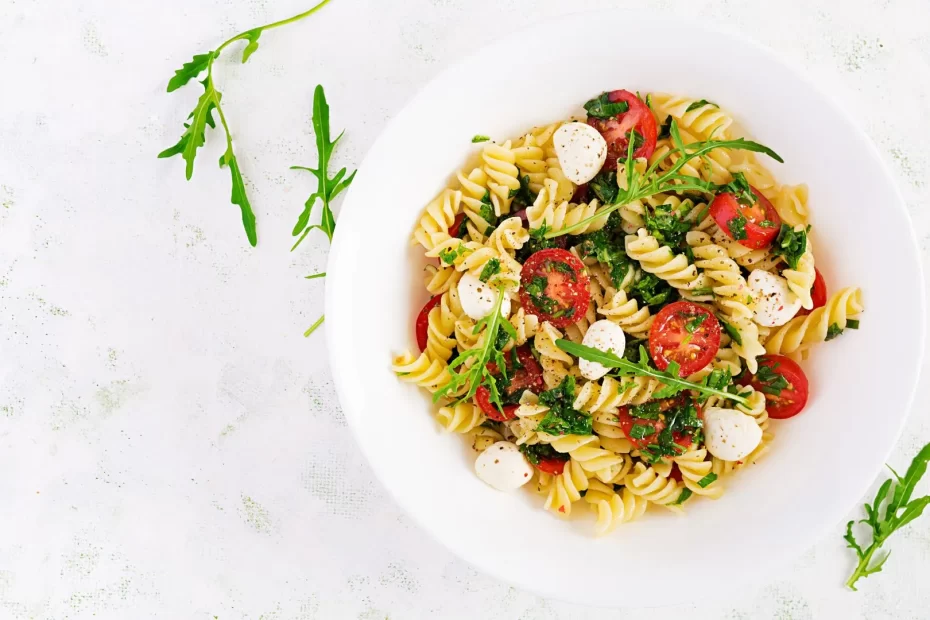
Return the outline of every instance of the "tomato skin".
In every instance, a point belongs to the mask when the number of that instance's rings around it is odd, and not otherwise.
[[[555,476],[562,474],[567,460],[565,460],[554,458],[540,458],[538,463],[536,466],[539,471]]]
[[[682,474],[677,464],[674,464],[670,473],[669,478],[678,482],[682,482]]]
[[[811,297],[813,302],[813,306],[810,310],[801,308],[795,316],[805,316],[810,314],[813,309],[819,308],[825,306],[828,296],[828,290],[824,278],[815,266],[815,278],[811,292]]]
[[[758,358],[759,367],[768,367],[776,374],[781,375],[789,383],[789,387],[782,389],[780,394],[770,394],[765,392],[766,385],[758,378],[758,374],[745,380],[755,389],[765,394],[767,404],[766,409],[770,418],[777,419],[787,419],[799,414],[805,406],[809,397],[809,382],[801,367],[793,360],[785,356],[779,355],[766,355]]]
[[[555,327],[563,328],[584,318],[590,299],[589,278],[585,272],[584,265],[581,261],[567,250],[556,248],[548,248],[530,255],[525,262],[521,274],[521,285],[520,294],[521,304],[525,311],[535,315],[542,321],[547,321]],[[548,281],[543,295],[554,302],[560,308],[554,313],[538,308],[527,288],[536,277],[543,277]],[[554,267],[560,263],[570,268],[571,275]]]
[[[741,215],[746,219],[745,226],[746,238],[737,240],[741,245],[754,249],[762,249],[771,245],[778,235],[781,227],[781,219],[771,202],[757,189],[750,187],[757,200],[755,205],[749,206],[740,204],[734,195],[729,193],[719,193],[712,202],[709,211],[720,229],[730,238],[735,238],[729,226],[730,221]],[[762,226],[761,223],[766,220],[772,223],[772,226]]]
[[[630,412],[630,406],[621,406],[617,415],[621,429],[630,442],[638,449],[644,449],[655,440],[658,435],[666,426],[664,420],[646,420],[632,416]],[[655,433],[642,439],[635,439],[630,436],[634,424],[650,425],[655,428]],[[664,412],[673,407],[683,405],[688,397],[680,395],[673,398],[660,400],[660,410]],[[693,441],[692,436],[674,432],[673,437],[675,442],[686,449],[692,445]],[[697,402],[692,401],[694,405],[699,419],[703,419],[703,410]]]
[[[634,158],[648,158],[654,153],[657,137],[657,125],[651,110],[634,94],[625,90],[615,90],[608,94],[609,101],[615,103],[623,101],[627,103],[629,107],[627,111],[609,119],[587,117],[587,123],[601,133],[608,145],[607,158],[602,169],[607,170],[617,169],[617,158],[624,160],[627,158],[629,139],[626,135],[634,129],[644,137],[644,143],[632,153]]]
[[[429,312],[441,302],[441,295],[437,295],[429,300],[420,311],[415,322],[415,332],[418,346],[421,353],[426,349],[428,340],[428,320]]]
[[[516,349],[517,358],[522,368],[512,370],[511,358],[507,354],[508,374],[510,378],[510,384],[505,391],[509,396],[528,389],[536,393],[543,391],[545,387],[542,368],[533,355],[530,345],[525,344]]]
[[[656,315],[649,334],[649,344],[650,354],[657,368],[664,370],[668,368],[670,361],[675,361],[680,365],[679,376],[685,377],[703,368],[712,361],[720,346],[721,326],[716,317],[706,309],[691,302],[679,301],[667,305]],[[706,318],[690,333],[685,326],[700,315]]]
[[[481,410],[489,419],[500,422],[510,420],[516,417],[516,410],[519,405],[505,405],[502,412],[496,408],[494,404],[490,399],[490,390],[484,386],[479,386],[475,393],[475,400]]]
[[[459,238],[463,236],[459,234],[465,220],[466,216],[465,212],[460,212],[455,218],[452,225],[449,227],[448,232],[449,236]]]

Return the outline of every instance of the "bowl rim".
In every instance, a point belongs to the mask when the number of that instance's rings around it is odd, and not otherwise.
[[[770,61],[786,70],[820,96],[828,107],[842,118],[877,162],[880,172],[894,192],[893,201],[904,217],[908,227],[909,249],[915,259],[918,283],[915,293],[919,306],[919,315],[926,316],[926,285],[916,232],[899,185],[888,163],[872,140],[848,109],[827,90],[821,87],[804,69],[781,57],[773,50],[734,28],[701,18],[662,15],[656,11],[609,8],[568,12],[528,22],[512,32],[513,36],[521,35],[535,28],[562,20],[569,19],[624,16],[656,22],[685,24],[706,34],[723,36],[764,56]],[[339,315],[331,283],[342,277],[339,265],[344,246],[342,228],[337,226],[328,258],[325,303],[325,316],[336,318],[325,322],[328,354],[336,393],[341,406],[354,384],[343,374],[343,369],[351,366],[352,359],[343,360],[338,347],[331,346],[339,337]],[[399,497],[391,483],[373,466],[374,475],[398,506],[429,536],[455,555],[477,569],[502,581],[546,598],[572,602],[581,602],[559,592],[543,591],[531,580],[501,573],[497,568],[463,547],[456,547],[446,540],[406,502]],[[435,82],[469,64],[474,59],[505,45],[508,39],[499,39],[479,46],[443,68],[422,84],[385,125],[365,155],[359,168],[363,175],[372,153],[376,153],[403,113],[422,97]],[[783,548],[777,555],[765,558],[765,570],[758,571],[771,577],[792,560],[823,538],[829,529],[841,521],[843,516],[854,504],[822,512],[820,518],[811,520],[805,534]],[[882,452],[880,461],[887,461],[898,442],[913,409],[926,356],[927,322],[920,322],[916,332],[918,357],[914,371],[914,380],[905,399],[904,412],[894,432],[894,441]],[[343,414],[356,441],[367,460],[371,463],[360,416],[344,409]],[[858,498],[864,497],[882,468],[879,462],[873,476],[858,483]],[[344,219],[346,207],[353,204],[354,187],[350,187],[344,200],[340,219]],[[622,607],[660,607],[675,604],[678,600],[668,600],[658,604],[635,604]],[[359,206],[351,206],[354,214],[363,208]]]

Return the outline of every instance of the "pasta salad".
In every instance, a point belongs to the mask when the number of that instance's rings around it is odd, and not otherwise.
[[[720,498],[726,476],[761,459],[773,443],[775,421],[797,416],[806,405],[811,387],[801,365],[815,345],[858,327],[862,292],[854,286],[831,291],[815,265],[806,185],[780,185],[760,159],[782,160],[772,149],[743,137],[734,119],[713,102],[660,93],[645,94],[615,89],[584,103],[585,116],[536,127],[517,139],[495,142],[477,135],[480,152],[424,210],[412,236],[428,258],[424,285],[431,296],[414,321],[418,350],[395,356],[392,368],[399,378],[431,392],[441,429],[465,435],[477,452],[476,475],[503,492],[528,485],[544,498],[544,508],[567,518],[577,503],[593,509],[599,535],[642,515],[651,505],[678,512],[694,497]]]

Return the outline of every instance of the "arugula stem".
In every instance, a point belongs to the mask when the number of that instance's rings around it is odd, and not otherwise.
[[[326,272],[321,272],[319,273],[314,274],[306,276],[305,275],[305,279],[311,279],[322,278],[326,276]]]
[[[867,575],[869,566],[873,555],[879,548],[881,543],[874,541],[867,550],[860,560],[857,567],[848,580],[845,585],[854,591],[858,591],[854,584],[862,577]]]
[[[222,50],[231,44],[239,40],[243,40],[248,38],[249,34],[255,31],[264,31],[273,29],[293,23],[311,15],[327,4],[331,0],[321,0],[323,1],[306,11],[286,19],[281,20],[240,33],[229,39],[220,45],[214,53],[214,57],[219,56]]]
[[[321,315],[321,317],[309,328],[304,333],[304,337],[309,337],[324,321],[325,315]]]

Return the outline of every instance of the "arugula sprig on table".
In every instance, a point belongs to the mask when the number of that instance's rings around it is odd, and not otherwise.
[[[504,410],[497,383],[497,379],[488,367],[490,361],[506,380],[506,361],[502,350],[510,339],[516,340],[517,334],[512,324],[502,317],[501,311],[506,289],[501,285],[498,289],[497,299],[491,313],[477,322],[472,333],[476,335],[485,330],[484,340],[481,346],[460,353],[448,366],[450,377],[449,382],[433,394],[434,403],[442,398],[457,397],[466,385],[468,389],[458,400],[467,400],[472,398],[479,387],[484,386],[489,390],[491,402],[495,404],[499,410]],[[469,359],[473,362],[461,372],[458,371]]]
[[[674,147],[665,158],[659,158],[642,174],[636,172],[633,154],[633,140],[630,141],[624,167],[626,178],[626,189],[619,192],[616,202],[602,207],[593,215],[569,226],[548,232],[545,237],[550,238],[572,233],[585,227],[594,221],[632,202],[663,192],[683,192],[692,191],[710,194],[716,192],[721,187],[714,183],[679,173],[687,162],[700,157],[715,149],[725,148],[763,153],[783,164],[783,159],[770,148],[761,144],[741,138],[730,140],[706,140],[684,145],[676,122],[673,118],[668,128]],[[658,166],[663,160],[676,156],[677,160],[664,173],[658,174]]]
[[[186,163],[185,173],[188,181],[192,178],[194,163],[199,148],[205,144],[207,127],[215,129],[216,125],[213,115],[215,111],[225,134],[226,148],[219,161],[220,168],[229,168],[231,179],[231,203],[239,207],[243,226],[250,244],[253,248],[257,243],[256,221],[233,146],[231,131],[222,107],[222,94],[216,85],[213,73],[214,62],[227,47],[238,41],[248,41],[242,55],[241,63],[245,63],[258,48],[258,41],[263,32],[293,23],[308,17],[327,4],[329,0],[323,0],[319,4],[300,14],[237,34],[224,42],[214,50],[195,56],[178,70],[168,83],[167,92],[175,91],[197,78],[204,90],[184,125],[185,129],[179,141],[173,146],[159,153],[158,158],[165,158],[180,154]],[[205,72],[205,78],[199,80]]]
[[[341,168],[333,177],[329,176],[328,167],[334,148],[343,135],[344,130],[334,140],[330,140],[330,127],[329,108],[322,85],[317,85],[314,94],[312,120],[318,154],[317,169],[301,166],[291,166],[291,170],[306,170],[315,176],[318,182],[317,190],[308,198],[291,234],[299,237],[290,250],[296,249],[310,231],[317,228],[324,232],[331,242],[335,226],[335,220],[331,207],[332,201],[352,183],[357,171],[347,175],[346,167]],[[322,214],[320,224],[309,225],[309,219],[318,198],[322,203]]]
[[[922,515],[923,511],[930,502],[930,495],[910,500],[916,485],[926,472],[930,458],[930,444],[926,444],[915,456],[903,478],[889,466],[894,478],[885,481],[880,487],[872,504],[865,504],[866,518],[858,521],[871,529],[872,542],[864,550],[852,530],[857,521],[849,521],[844,538],[847,542],[847,546],[855,551],[858,559],[858,565],[845,584],[855,592],[855,584],[860,578],[864,578],[881,571],[890,554],[886,553],[880,558],[872,560],[876,553],[891,535]],[[881,513],[882,504],[886,503],[883,517]]]
[[[680,366],[673,360],[665,370],[660,370],[650,364],[650,359],[645,347],[640,346],[639,361],[635,363],[617,356],[612,352],[606,352],[559,338],[556,342],[557,347],[570,354],[582,359],[599,363],[608,368],[617,368],[622,376],[640,376],[655,379],[663,383],[663,386],[654,392],[653,399],[670,398],[685,390],[693,390],[702,394],[719,396],[747,406],[748,402],[745,397],[727,391],[709,383],[709,376],[700,382],[692,382],[679,377]]]

